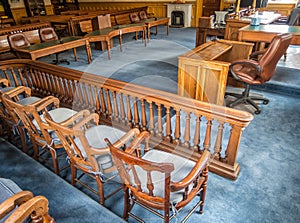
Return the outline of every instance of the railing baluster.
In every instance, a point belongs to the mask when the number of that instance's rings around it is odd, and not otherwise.
[[[119,95],[120,107],[121,117],[121,121],[125,126],[126,122],[125,110],[124,101],[124,97],[123,93],[120,93]]]
[[[207,121],[206,131],[205,138],[203,144],[203,148],[209,150],[211,145],[211,133],[212,121],[211,119]]]
[[[119,116],[119,112],[116,93],[114,90],[113,95],[113,101],[114,107],[113,118],[115,121],[119,121],[120,120]]]
[[[140,119],[139,116],[138,102],[137,98],[134,98],[134,127],[139,128],[140,125],[139,124]]]
[[[163,132],[162,134],[163,129],[162,122],[162,111],[161,104],[158,104],[158,109],[157,107],[158,111],[158,115],[157,126],[158,124],[157,131],[157,136],[161,137],[162,139],[163,137]]]
[[[187,113],[186,114],[185,128],[184,133],[184,141],[183,145],[187,147],[188,149],[190,146],[190,114],[189,112]]]
[[[175,140],[174,140],[177,145],[181,144],[180,135],[181,137],[181,131],[180,127],[181,129],[180,120],[181,120],[180,117],[180,109],[176,109],[175,122],[175,130],[174,134]]]
[[[152,135],[154,132],[154,110],[153,103],[151,100],[149,103],[149,114],[150,112],[149,117],[149,131]]]
[[[220,122],[218,127],[218,131],[215,144],[214,148],[215,158],[218,159],[220,158],[220,154],[222,150],[222,138],[223,134],[224,124],[223,122]]]
[[[142,111],[141,118],[142,118],[141,122],[142,126],[142,130],[145,131],[147,128],[147,122],[146,111],[145,100],[143,99],[141,99],[141,107]]]
[[[196,115],[195,126],[194,139],[193,144],[194,142],[194,146],[193,146],[195,151],[199,151],[200,152],[200,126],[201,119],[200,115]]]
[[[130,128],[134,127],[133,126],[132,114],[131,109],[130,100],[130,96],[128,95],[126,96],[127,112],[127,117],[128,123],[127,123]]]
[[[171,133],[172,135],[171,126],[171,120],[170,109],[168,106],[166,109],[166,140],[170,141],[171,143],[172,139],[172,137]]]

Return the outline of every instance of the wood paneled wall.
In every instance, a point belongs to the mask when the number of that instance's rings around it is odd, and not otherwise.
[[[155,16],[160,17],[166,17],[167,15],[167,5],[165,5],[171,2],[171,1],[148,2],[139,2],[131,1],[129,2],[83,2],[79,3],[79,8],[82,10],[121,10],[139,7],[148,6],[148,12],[150,13],[154,13]],[[190,2],[186,1],[186,3],[191,4],[192,4],[192,16],[193,14],[191,26],[195,27],[196,25],[196,21],[197,21],[195,17],[196,11],[197,2],[195,1]]]

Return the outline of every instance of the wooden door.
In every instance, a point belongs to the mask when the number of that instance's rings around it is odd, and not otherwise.
[[[222,0],[203,0],[202,11],[202,16],[208,16],[216,14],[213,12],[217,11],[220,11],[220,1]]]

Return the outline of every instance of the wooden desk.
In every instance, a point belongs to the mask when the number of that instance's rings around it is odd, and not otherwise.
[[[74,54],[75,60],[76,62],[78,59],[76,49],[76,47],[85,46],[88,60],[88,63],[91,63],[92,59],[91,49],[90,46],[89,42],[87,38],[75,37],[71,36],[73,37],[67,37],[60,39],[62,40],[57,40],[53,41],[40,43],[18,49],[14,49],[16,52],[19,58],[28,58],[28,55],[32,60],[36,60],[38,58],[67,50],[72,49]]]
[[[238,59],[248,59],[254,44],[242,42],[223,40],[216,41],[211,41],[197,47],[183,55],[178,57],[179,62],[178,65],[178,94],[182,96],[188,97],[214,104],[223,105],[228,75],[229,67],[232,61]]]
[[[265,42],[267,43],[271,42],[271,41],[275,35],[282,33],[291,33],[292,35],[292,39],[291,44],[294,45],[300,45],[300,26],[277,25],[275,25],[271,24],[269,25],[251,26],[249,25],[239,29],[238,38],[239,41],[261,42]]]
[[[169,21],[170,19],[166,17],[167,18],[152,18],[140,21],[145,23],[147,27],[147,38],[149,42],[150,38],[150,31],[151,27],[156,27],[156,31],[155,35],[157,35],[158,31],[158,25],[165,25],[167,29],[167,36],[169,33]]]
[[[111,58],[110,50],[111,48],[111,39],[116,36],[119,36],[120,48],[121,52],[122,50],[122,34],[135,32],[136,34],[136,39],[138,39],[138,37],[137,32],[142,31],[143,35],[142,39],[146,47],[145,33],[146,29],[146,25],[143,23],[137,23],[135,24],[122,25],[104,28],[100,30],[96,30],[86,35],[87,39],[88,37],[89,42],[94,42],[105,41],[107,45],[108,57],[110,60]]]

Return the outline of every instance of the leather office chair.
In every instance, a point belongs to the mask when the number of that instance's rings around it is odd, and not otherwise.
[[[131,212],[135,203],[163,219],[165,223],[169,222],[180,210],[191,202],[196,197],[200,197],[196,204],[186,216],[182,222],[185,222],[192,213],[198,208],[202,214],[205,199],[208,176],[208,165],[213,156],[206,149],[196,163],[184,157],[171,153],[149,148],[148,144],[150,135],[149,132],[144,131],[133,141],[131,145],[126,148],[125,152],[117,148],[110,143],[108,139],[105,139],[110,149],[115,165],[116,165],[123,184],[124,194],[124,207],[123,218],[127,221],[129,216],[140,222],[144,222],[141,218]],[[162,214],[158,210],[164,211]],[[138,155],[145,154],[142,156]]]
[[[30,46],[30,42],[29,41],[25,35],[24,33],[16,33],[14,34],[8,35],[8,40],[11,48],[14,52],[18,58],[21,58],[21,56],[19,52],[14,51],[14,49],[17,49],[22,48],[28,46]]]
[[[282,24],[292,26],[299,26],[300,24],[300,8],[298,7],[299,8],[295,8],[292,10],[290,15],[286,17],[285,15],[285,17],[281,17],[273,23],[276,24]]]
[[[251,54],[250,58],[255,58],[253,57],[259,56],[259,60],[248,59],[250,60],[241,60],[233,61],[229,68],[230,72],[234,79],[243,82],[245,88],[242,94],[230,93],[226,93],[226,96],[230,95],[238,98],[227,106],[232,107],[238,104],[243,103],[248,103],[252,105],[255,109],[255,114],[259,114],[261,111],[260,107],[256,104],[255,100],[262,100],[264,104],[267,104],[269,100],[263,97],[250,95],[250,85],[263,84],[271,79],[275,72],[277,63],[286,51],[292,39],[292,35],[287,33],[279,34],[274,37],[268,47],[268,48],[262,51],[258,51]]]
[[[50,41],[59,40],[58,36],[55,31],[53,27],[43,27],[45,28],[40,28],[39,32],[42,42],[46,42]],[[59,54],[60,53],[56,53],[56,59],[52,62],[55,64],[65,63],[69,65],[71,63],[68,60],[64,59],[59,60],[58,58]]]

